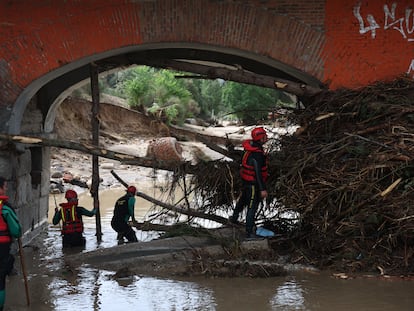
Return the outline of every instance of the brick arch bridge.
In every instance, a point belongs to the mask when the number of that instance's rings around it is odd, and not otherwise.
[[[1,1],[0,6],[0,127],[1,133],[44,135],[53,129],[53,111],[69,89],[89,77],[91,63],[102,72],[133,64],[156,64],[160,66],[180,68],[196,62],[213,63],[229,68],[224,76],[234,71],[248,72],[260,77],[268,77],[315,89],[321,88],[358,87],[379,80],[388,80],[405,73],[412,74],[414,59],[409,45],[414,44],[412,8],[409,1],[382,2],[377,0],[353,1],[331,0],[158,0],[54,1],[41,0],[37,1]],[[3,145],[0,154],[0,173],[12,180],[11,190],[18,205],[26,233],[33,231],[37,225],[45,221],[49,188],[49,149],[45,147],[33,147],[17,144],[12,148]],[[185,64],[177,65],[176,60],[187,60]]]

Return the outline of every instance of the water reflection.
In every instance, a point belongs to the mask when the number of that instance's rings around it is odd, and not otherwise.
[[[73,309],[74,305],[81,308],[83,311],[94,310],[161,310],[215,310],[214,299],[211,291],[207,288],[203,288],[192,282],[188,282],[147,278],[132,277],[129,283],[120,282],[112,279],[113,273],[106,271],[100,271],[93,269],[81,268],[77,277],[78,282],[73,284],[69,282],[53,281],[51,288],[51,293],[55,298],[54,302],[56,310],[68,311]]]
[[[76,270],[66,267],[64,263],[64,253],[59,242],[60,232],[52,227],[44,241],[45,245],[42,267],[46,270],[51,277],[48,288],[54,310],[72,310],[75,305],[83,311],[92,310],[107,310],[112,311],[129,309],[144,310],[215,310],[213,293],[211,289],[201,286],[194,282],[134,276],[127,276],[123,278],[113,278],[115,272],[95,269],[83,266]],[[73,254],[76,249],[71,249],[66,251]],[[89,243],[89,248],[93,247],[93,243]],[[88,236],[87,241],[91,242]]]
[[[62,251],[59,226],[50,225],[47,236],[44,240],[45,247],[42,256],[44,263],[44,268],[57,275],[51,279],[48,287],[50,291],[51,301],[54,306],[54,310],[73,310],[74,305],[85,311],[90,310],[123,310],[127,309],[146,310],[215,310],[215,304],[212,290],[190,281],[183,281],[148,277],[128,276],[121,279],[113,277],[116,272],[94,269],[83,266],[76,271],[68,270],[64,264],[64,254],[72,254],[81,251],[87,251],[105,247],[111,247],[117,245],[116,234],[110,226],[113,210],[113,205],[118,197],[126,192],[122,189],[113,189],[100,192],[100,204],[102,235],[102,241],[98,243],[95,234],[95,219],[84,217],[84,232],[87,242],[84,249],[70,249]],[[138,198],[135,210],[137,219],[143,221],[151,209],[150,203]],[[93,205],[92,198],[86,193],[80,193],[79,198],[79,204],[90,210]],[[140,241],[150,240],[159,236],[157,232],[144,232],[138,231],[137,235]],[[63,195],[56,195],[51,202],[49,218],[53,217],[54,199],[58,202],[64,200]]]
[[[311,310],[324,311],[373,310],[377,311],[400,310],[412,310],[414,299],[412,292],[414,286],[412,282],[393,279],[387,281],[362,277],[357,279],[343,280],[335,279],[328,273],[297,273],[284,277],[261,279],[237,278],[212,278],[200,277],[163,279],[146,276],[126,276],[122,278],[114,278],[115,272],[96,269],[87,266],[71,269],[65,265],[66,251],[62,251],[59,227],[50,225],[49,230],[45,233],[40,250],[26,255],[31,296],[31,307],[25,306],[21,275],[11,277],[7,285],[6,311],[25,311],[29,310],[44,311],[61,311],[77,309],[84,311],[96,311],[141,310],[145,311],[202,310],[215,310],[219,311],[236,310],[241,311],[260,310]],[[110,226],[110,220],[112,216],[113,205],[117,198],[124,193],[124,189],[113,189],[103,192],[100,196],[102,233],[102,242],[98,243],[95,234],[95,222],[93,218],[85,217],[85,235],[87,242],[84,250],[68,250],[69,253],[94,250],[99,248],[116,246],[116,234]],[[137,217],[141,222],[152,205],[138,199],[136,206]],[[92,209],[92,199],[86,194],[80,194],[80,204],[88,209]],[[151,239],[157,234],[137,231],[137,236],[142,241]],[[56,197],[58,203],[64,201],[63,197]],[[51,197],[51,210],[53,214],[54,203]]]
[[[281,285],[277,287],[275,296],[270,301],[272,308],[275,308],[277,310],[304,310],[305,298],[304,300],[303,291],[301,287],[294,279],[290,279],[285,282]]]

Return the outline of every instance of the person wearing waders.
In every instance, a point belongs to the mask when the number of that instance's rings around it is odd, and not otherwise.
[[[136,187],[132,186],[127,187],[126,194],[121,197],[116,201],[113,213],[113,217],[111,221],[111,225],[114,230],[118,233],[117,238],[119,244],[123,243],[125,238],[130,242],[138,242],[135,232],[128,223],[130,217],[134,225],[137,223],[134,213],[135,201],[135,195],[137,191]]]
[[[252,139],[250,139],[243,141],[242,145],[244,149],[240,172],[240,176],[242,180],[242,194],[235,207],[232,215],[229,219],[230,223],[238,224],[239,213],[241,213],[245,206],[247,206],[246,221],[246,238],[255,238],[256,236],[254,232],[255,218],[259,203],[268,196],[266,185],[268,174],[267,161],[267,157],[263,149],[263,144],[267,142],[267,135],[265,129],[262,127],[258,127],[252,130],[251,135]]]
[[[8,196],[6,196],[7,186],[7,182],[5,178],[0,176],[0,311],[2,311],[4,307],[6,294],[6,276],[10,274],[13,269],[14,263],[14,256],[10,252],[13,238],[20,238],[22,233],[21,226],[14,210],[8,201]]]
[[[86,240],[83,235],[84,228],[83,224],[82,215],[92,217],[96,214],[96,210],[94,209],[90,211],[78,205],[78,196],[75,190],[66,190],[65,197],[67,202],[58,204],[62,207],[59,209],[55,207],[55,214],[52,221],[55,226],[62,220],[62,225],[61,229],[62,237],[62,244],[63,248],[76,247],[81,246],[85,246]]]

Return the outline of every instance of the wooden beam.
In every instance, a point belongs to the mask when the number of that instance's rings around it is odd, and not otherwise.
[[[183,163],[172,162],[172,163],[161,161],[146,157],[139,157],[132,155],[108,150],[95,145],[78,143],[73,141],[62,140],[46,138],[30,136],[12,135],[0,133],[0,140],[9,142],[9,143],[30,145],[54,147],[73,150],[77,150],[88,154],[119,161],[125,164],[161,169],[170,171],[174,170],[179,166],[188,164],[187,162]],[[191,169],[189,164],[189,173],[191,173]]]
[[[79,143],[72,141],[47,138],[32,136],[12,135],[0,133],[0,141],[4,141],[9,143],[16,144],[54,147],[58,148],[81,151],[87,154],[93,155],[104,158],[115,160],[125,164],[133,165],[170,171],[176,171],[179,167],[189,174],[197,172],[198,168],[197,164],[192,166],[191,161],[180,162],[174,161],[169,162],[147,157],[140,157],[120,152],[116,152],[90,144],[84,143]],[[210,141],[209,144],[209,136],[194,134],[198,139],[217,152],[233,159],[238,159],[239,155],[238,151],[228,151],[218,146],[214,147],[214,143]]]
[[[99,147],[99,132],[100,126],[99,117],[99,110],[100,106],[99,102],[100,100],[99,95],[98,66],[92,62],[90,65],[90,79],[91,85],[92,103],[91,116],[92,138],[92,143]],[[92,155],[92,182],[90,192],[93,198],[93,205],[96,212],[96,234],[98,243],[102,241],[101,219],[100,217],[99,194],[98,192],[99,188],[100,179],[99,174],[99,157],[96,155]]]
[[[138,191],[135,195],[166,209],[186,215],[194,217],[196,217],[213,221],[217,222],[221,224],[229,224],[229,223],[228,219],[214,214],[208,214],[189,208],[184,208],[172,205],[158,200],[143,193]]]
[[[255,85],[263,87],[275,89],[299,96],[300,97],[310,97],[318,94],[322,92],[322,89],[313,87],[305,84],[258,74],[240,69],[235,70],[222,67],[214,67],[200,64],[181,61],[161,59],[140,59],[140,64],[158,68],[170,69],[200,74],[204,75],[204,79],[215,79],[219,78],[236,82]]]

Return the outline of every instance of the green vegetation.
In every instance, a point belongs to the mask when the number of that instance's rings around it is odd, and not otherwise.
[[[237,118],[241,120],[246,124],[253,124],[257,123],[257,120],[263,120],[267,118],[268,112],[275,108],[285,107],[289,103],[291,103],[291,99],[282,92],[272,89],[259,87],[252,85],[246,85],[233,82],[226,82],[223,87],[222,100],[228,111],[233,113]]]
[[[290,107],[295,106],[291,98],[284,93],[276,90],[221,80],[211,80],[192,78],[184,78],[183,73],[144,66],[138,66],[107,75],[99,79],[100,92],[119,97],[125,99],[131,108],[152,114],[166,123],[182,124],[186,118],[199,118],[214,123],[218,119],[238,120],[246,124],[254,124],[259,120],[266,119],[268,112],[281,107]],[[90,86],[85,86],[79,91],[90,94]]]

